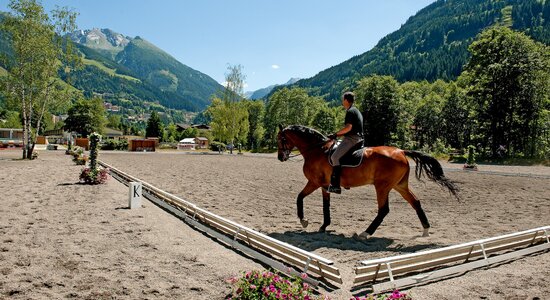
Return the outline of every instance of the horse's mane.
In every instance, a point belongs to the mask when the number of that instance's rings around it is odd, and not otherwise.
[[[312,138],[317,140],[313,142],[322,142],[327,140],[326,136],[323,135],[323,134],[316,130],[302,125],[290,125],[285,128],[284,131],[289,131],[294,132],[301,136],[303,138]]]

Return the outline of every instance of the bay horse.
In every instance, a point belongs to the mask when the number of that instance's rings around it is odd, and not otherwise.
[[[356,239],[365,240],[372,236],[389,212],[388,195],[392,189],[397,191],[415,210],[424,230],[422,236],[429,236],[430,225],[418,199],[411,191],[408,184],[410,168],[407,156],[413,159],[416,163],[415,176],[420,179],[423,170],[429,179],[448,189],[459,200],[457,186],[444,175],[441,165],[435,158],[417,151],[404,150],[387,146],[361,148],[363,158],[361,164],[356,167],[343,167],[341,174],[341,186],[346,189],[371,184],[375,186],[378,208],[377,216],[363,233],[353,235]],[[301,224],[304,228],[308,226],[308,220],[304,218],[303,205],[303,199],[322,186],[323,208],[323,223],[318,232],[324,232],[331,222],[330,213],[330,193],[325,189],[329,186],[332,168],[328,160],[328,154],[325,147],[329,139],[314,129],[299,125],[293,125],[283,128],[280,124],[277,137],[278,147],[278,159],[283,162],[289,159],[292,150],[296,147],[304,159],[303,172],[308,181],[306,185],[297,197],[297,213]]]

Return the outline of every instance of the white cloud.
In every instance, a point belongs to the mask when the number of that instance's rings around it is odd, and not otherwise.
[[[281,67],[278,65],[274,64],[270,67],[273,69],[278,69]]]

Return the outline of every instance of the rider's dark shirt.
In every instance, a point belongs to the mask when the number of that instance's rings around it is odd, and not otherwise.
[[[363,138],[363,119],[362,115],[358,109],[354,106],[352,105],[347,111],[345,116],[345,120],[344,123],[347,124],[351,124],[352,128],[349,132],[344,135],[346,136],[358,136],[362,138]]]

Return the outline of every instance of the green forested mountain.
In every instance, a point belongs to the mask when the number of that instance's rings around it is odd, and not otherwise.
[[[467,49],[473,40],[483,29],[495,24],[501,24],[523,32],[540,42],[550,45],[550,1],[540,0],[438,0],[408,19],[400,29],[386,36],[371,50],[325,70],[310,78],[298,81],[294,86],[304,87],[313,95],[322,95],[328,100],[338,99],[344,90],[352,88],[359,79],[372,74],[391,75],[400,82],[424,80],[433,81],[438,79],[451,80],[458,76],[469,57]],[[361,33],[357,28],[357,38],[360,43]]]
[[[168,54],[140,37],[129,38],[108,29],[81,30],[70,35],[80,52],[83,59],[84,67],[80,70],[71,73],[70,78],[65,74],[61,72],[60,77],[89,96],[100,95],[106,100],[116,104],[133,102],[133,107],[142,107],[144,102],[155,103],[168,109],[174,109],[194,112],[205,109],[210,102],[211,96],[223,87],[210,77],[179,62]],[[0,54],[7,59],[0,60],[0,67],[6,67],[10,62],[11,49],[9,39],[0,31]],[[1,22],[5,13],[1,13],[0,18]]]
[[[180,95],[200,108],[205,108],[210,102],[211,95],[224,88],[210,77],[179,62],[167,53],[140,37],[136,37],[120,52],[116,55],[116,61],[134,72],[138,78],[146,83],[156,87],[166,93]]]

